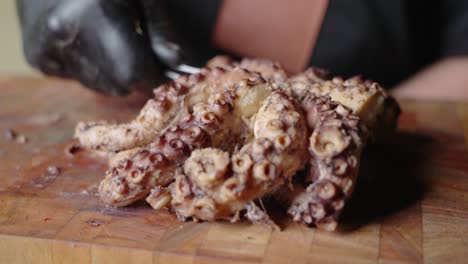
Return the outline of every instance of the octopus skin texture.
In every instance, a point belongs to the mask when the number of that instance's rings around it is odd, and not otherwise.
[[[315,225],[325,230],[333,230],[337,228],[339,216],[343,209],[355,186],[362,150],[370,139],[382,137],[394,130],[400,109],[396,101],[385,92],[377,83],[364,80],[359,76],[344,80],[340,78],[325,80],[323,72],[315,69],[310,69],[302,74],[290,79],[290,87],[295,97],[301,100],[303,108],[307,115],[308,125],[312,132],[309,142],[310,160],[308,181],[312,182],[304,191],[299,193],[291,202],[288,211],[296,222]]]
[[[401,111],[398,104],[394,98],[389,95],[378,83],[363,79],[360,75],[344,80],[340,77],[336,77],[329,79],[328,75],[325,71],[314,68],[308,68],[305,72],[292,77],[288,80],[289,88],[295,97],[301,101],[308,96],[313,96],[317,97],[324,96],[329,96],[333,100],[351,109],[353,114],[358,116],[367,130],[371,131],[374,136],[378,137],[380,132],[389,131],[393,131],[397,118]]]
[[[117,152],[143,146],[149,144],[159,133],[165,129],[172,123],[177,120],[189,109],[195,104],[202,101],[206,101],[211,94],[221,91],[224,87],[248,80],[252,82],[262,77],[259,73],[249,71],[240,67],[230,66],[229,69],[220,67],[210,68],[204,68],[198,73],[191,75],[185,75],[167,84],[164,84],[154,90],[154,98],[150,99],[142,109],[137,117],[129,123],[117,124],[110,123],[106,121],[88,122],[79,122],[75,130],[75,136],[83,147],[89,149],[101,150],[111,152]]]
[[[111,152],[116,152],[133,148],[145,145],[155,138],[160,131],[164,129],[180,110],[181,106],[181,98],[188,93],[187,87],[180,83],[174,82],[155,90],[155,97],[147,102],[138,115],[133,121],[123,124],[115,124],[104,121],[90,122],[79,122],[75,130],[75,136],[83,147],[90,149],[101,150]]]
[[[317,97],[307,96],[303,102],[304,108],[308,108],[307,115],[308,125],[313,131],[309,139],[310,164],[308,182],[312,182],[305,190],[292,199],[288,213],[293,216],[294,221],[309,224],[313,224],[326,230],[334,230],[338,222],[338,218],[344,207],[346,200],[351,196],[357,178],[361,152],[364,145],[365,135],[359,124],[361,119],[353,114],[350,109],[338,103],[331,101],[329,97]]]
[[[176,180],[172,187],[172,206],[179,217],[183,219],[190,217],[202,220],[211,221],[218,219],[237,219],[236,215],[254,200],[272,192],[292,178],[298,170],[304,166],[306,160],[307,128],[299,107],[295,105],[294,100],[282,92],[274,91],[263,102],[258,112],[253,126],[254,138],[245,144],[239,151],[232,154],[215,148],[206,148],[194,151],[176,176]]]
[[[306,114],[308,126],[312,133],[309,139],[310,162],[307,180],[299,186],[295,185],[296,191],[290,192],[285,185],[278,193],[281,201],[286,201],[289,206],[288,212],[296,222],[315,225],[325,230],[336,230],[339,216],[343,209],[355,186],[359,166],[361,151],[371,137],[380,137],[394,130],[400,109],[395,99],[387,94],[384,89],[374,82],[363,80],[359,75],[344,81],[341,77],[330,78],[328,72],[317,68],[309,68],[304,72],[288,79],[284,77],[285,73],[278,64],[269,61],[244,59],[240,64],[252,71],[265,72],[264,78],[276,80],[282,90],[286,90],[301,103],[302,109]]]
[[[279,229],[263,208],[261,199],[267,197],[285,204],[287,213],[297,222],[327,230],[336,230],[342,212],[355,187],[363,148],[371,141],[386,136],[395,128],[400,109],[397,102],[376,83],[357,76],[347,79],[332,77],[324,70],[311,68],[290,78],[278,63],[260,59],[244,59],[238,62],[222,55],[211,60],[200,73],[181,77],[154,90],[155,95],[143,108],[135,120],[122,124],[111,124],[103,121],[78,124],[75,135],[85,148],[116,153],[109,161],[109,169],[99,187],[99,193],[104,203],[113,206],[124,206],[144,198],[155,209],[167,208],[176,214],[180,220],[211,221],[221,219],[236,222],[243,216],[253,223]],[[294,176],[305,167],[307,176],[303,179]]]
[[[362,124],[376,136],[379,136],[387,131],[393,131],[395,127],[397,119],[401,111],[398,104],[395,99],[388,94],[378,83],[364,79],[360,76],[355,76],[346,80],[340,77],[335,77],[331,78],[329,73],[322,69],[312,67],[307,69],[302,73],[293,76],[289,78],[279,64],[268,60],[258,59],[243,59],[240,63],[234,64],[254,72],[260,72],[265,79],[269,80],[273,80],[278,89],[288,90],[296,100],[301,101],[308,96],[320,97],[321,96],[328,96],[333,100],[351,109],[353,114],[361,118]]]
[[[116,166],[109,169],[99,188],[99,193],[104,203],[115,206],[125,206],[147,196],[153,187],[166,185],[174,180],[174,172],[190,155],[193,150],[210,146],[217,147],[227,150],[232,150],[248,128],[243,119],[238,118],[237,108],[242,108],[245,113],[250,115],[251,107],[250,102],[256,103],[257,100],[249,100],[245,102],[239,98],[236,93],[245,93],[249,98],[256,95],[263,96],[263,94],[248,91],[268,91],[270,86],[261,78],[251,78],[227,88],[221,93],[212,94],[207,101],[201,101],[194,104],[188,112],[181,113],[179,119],[153,139],[151,143],[136,150],[132,150],[130,154],[125,156],[122,160],[118,161]]]

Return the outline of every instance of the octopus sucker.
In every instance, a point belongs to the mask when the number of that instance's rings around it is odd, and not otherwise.
[[[109,160],[109,168],[97,191],[105,205],[125,206],[144,198],[155,209],[169,208],[181,220],[205,221],[226,220],[236,222],[242,216],[255,224],[260,224],[275,230],[279,229],[263,207],[261,199],[273,199],[286,205],[286,212],[294,221],[327,230],[336,230],[340,216],[355,188],[363,148],[371,141],[390,134],[395,128],[400,110],[397,102],[378,84],[358,76],[347,79],[332,76],[322,69],[311,68],[290,78],[278,63],[262,59],[244,59],[238,62],[226,57],[217,56],[196,74],[183,76],[154,90],[154,97],[147,102],[136,118],[128,123],[118,124],[104,121],[79,123],[74,134],[84,148],[113,154]],[[296,177],[299,171],[305,172],[306,177]]]
[[[306,162],[307,129],[305,120],[300,113],[300,107],[295,104],[293,99],[280,91],[273,91],[262,103],[256,115],[254,126],[254,138],[243,146],[240,151],[234,154],[215,148],[206,148],[194,151],[176,176],[176,181],[172,186],[172,206],[177,214],[183,218],[195,218],[200,220],[211,221],[218,219],[230,219],[246,208],[247,204],[273,191],[290,179]],[[273,133],[268,126],[274,119],[282,122],[282,127]],[[280,143],[274,144],[278,137]]]

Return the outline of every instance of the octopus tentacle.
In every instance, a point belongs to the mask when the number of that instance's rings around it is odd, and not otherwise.
[[[338,217],[345,204],[345,200],[350,196],[355,183],[361,150],[367,140],[367,136],[380,137],[394,130],[400,109],[395,99],[390,96],[377,83],[365,80],[358,76],[345,80],[339,77],[331,78],[326,71],[316,68],[309,68],[304,72],[293,77],[284,82],[279,82],[278,88],[289,91],[296,99],[302,102],[302,108],[306,112],[309,128],[314,131],[309,140],[311,156],[310,161],[309,181],[314,181],[306,190],[303,186],[295,186],[295,192],[288,191],[279,193],[286,193],[291,197],[295,197],[289,210],[296,221],[309,224],[313,223],[325,229],[335,229]],[[265,62],[243,64],[247,68],[253,71],[266,72],[265,78],[271,80],[283,71]],[[322,96],[328,96],[339,104],[330,101]]]
[[[263,102],[256,116],[254,127],[254,139],[249,142],[237,153],[231,156],[228,152],[213,148],[208,148],[196,150],[185,163],[183,169],[178,172],[175,183],[171,186],[172,198],[172,206],[181,219],[190,217],[203,220],[231,219],[244,209],[247,203],[274,190],[292,177],[305,164],[306,154],[307,128],[303,117],[292,99],[282,92],[273,91]]]
[[[218,133],[227,133],[221,131],[227,129],[227,123],[222,122],[223,115],[216,115],[208,110],[214,109],[214,104],[210,104],[205,107],[207,111],[189,114],[187,115],[177,123],[170,127],[153,141],[150,145],[139,149],[136,153],[120,161],[117,167],[112,167],[106,174],[106,178],[100,183],[99,192],[102,200],[107,204],[118,206],[123,206],[129,204],[146,196],[154,186],[166,185],[172,181],[174,171],[178,165],[182,164],[189,155],[193,149],[210,145],[211,143],[210,137]],[[202,102],[200,105],[207,104]]]
[[[231,67],[235,64],[234,59],[226,55],[218,55],[214,57],[207,61],[206,66],[208,68],[214,68],[218,67],[225,68]]]
[[[207,68],[202,69],[200,73],[182,76],[176,80],[167,84],[162,85],[154,90],[154,98],[149,100],[140,112],[136,119],[128,123],[118,124],[114,124],[103,121],[85,123],[80,121],[75,130],[75,136],[83,147],[90,149],[97,149],[112,152],[116,152],[146,145],[150,143],[159,133],[176,121],[189,109],[195,104],[202,101],[206,101],[211,94],[220,92],[226,87],[236,84],[245,80],[261,78],[259,73],[252,72],[239,67],[232,66],[227,68],[216,67],[211,69]]]
[[[244,68],[248,70],[261,73],[262,77],[268,80],[283,81],[287,81],[287,75],[286,73],[279,63],[264,59],[255,59],[243,58],[238,64],[239,67]]]
[[[100,121],[87,123],[79,122],[75,130],[75,136],[85,148],[101,150],[113,152],[129,149],[147,144],[163,129],[167,126],[172,119],[177,115],[181,108],[181,98],[189,92],[188,87],[177,82],[173,82],[162,86],[155,90],[155,97],[147,102],[140,112],[136,119],[128,123],[120,124],[112,124]]]
[[[154,139],[152,143],[145,147],[140,148],[136,153],[125,158],[115,167],[111,167],[100,185],[99,192],[103,201],[107,204],[118,206],[123,206],[131,203],[146,196],[153,187],[168,185],[174,178],[174,171],[189,157],[191,152],[195,149],[213,146],[228,150],[233,149],[239,137],[243,136],[245,125],[242,119],[238,117],[239,113],[235,111],[235,107],[243,106],[244,116],[257,100],[255,96],[263,96],[263,93],[253,93],[248,91],[271,91],[267,83],[261,78],[251,78],[224,89],[223,93],[218,93],[210,96],[207,102],[203,101],[194,104],[188,113],[180,117],[180,119]],[[238,93],[250,96],[254,99],[246,102],[238,99]]]
[[[303,106],[307,111],[308,126],[314,130],[309,139],[309,151],[311,155],[309,177],[312,182],[305,191],[299,193],[292,201],[288,213],[292,215],[295,221],[307,224],[314,224],[325,229],[334,230],[337,225],[338,218],[345,205],[346,199],[350,197],[354,187],[358,171],[361,152],[366,136],[359,125],[360,119],[351,113],[350,109],[338,103],[331,101],[329,97],[319,97],[307,96],[303,102]]]
[[[297,195],[288,211],[293,217],[295,221],[310,224],[314,224],[324,229],[331,230],[336,229],[338,218],[355,185],[360,159],[361,152],[370,137],[379,137],[390,132],[395,128],[400,109],[395,99],[390,96],[377,83],[365,80],[358,76],[345,80],[339,77],[329,79],[327,75],[315,69],[310,69],[288,80],[292,95],[302,102],[303,109],[307,112],[308,126],[314,131],[309,140],[311,157],[309,176],[313,183]],[[330,96],[327,100],[321,96]],[[340,153],[337,157],[336,153]]]
[[[146,200],[155,210],[161,209],[166,207],[170,204],[172,197],[170,196],[170,192],[167,187],[157,186],[152,189],[150,193],[147,197]]]
[[[229,57],[220,55],[222,56],[216,56],[209,61],[208,60],[207,67],[212,68],[220,67],[228,69],[237,67],[261,74],[261,76],[267,80],[282,81],[286,81],[288,77],[287,74],[280,64],[267,59],[259,59],[245,58],[238,62],[234,61]]]
[[[401,111],[398,104],[378,83],[363,79],[360,75],[345,80],[340,77],[328,78],[327,74],[320,70],[315,68],[310,68],[303,73],[295,76],[289,79],[289,88],[295,98],[302,101],[307,96],[312,95],[316,97],[325,96],[330,96],[332,100],[337,102],[351,109],[353,114],[359,116],[366,129],[373,132],[372,135],[378,136],[385,131],[392,131],[396,123],[396,119]]]
[[[239,66],[255,72],[261,73],[264,78],[268,80],[276,80],[279,89],[290,91],[294,98],[301,101],[307,96],[312,94],[316,97],[325,96],[330,96],[333,101],[336,101],[352,109],[354,115],[358,115],[369,130],[379,129],[374,133],[379,135],[379,132],[387,131],[394,127],[396,123],[396,119],[401,111],[396,100],[387,93],[378,83],[363,79],[361,76],[355,76],[346,80],[340,77],[331,78],[329,73],[325,70],[313,67],[307,69],[307,70],[288,79],[285,72],[279,64],[267,60],[249,59],[243,59],[239,64]]]

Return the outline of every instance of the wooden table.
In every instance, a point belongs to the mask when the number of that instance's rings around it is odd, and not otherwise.
[[[105,98],[98,96],[74,83],[51,79],[0,77],[0,131],[10,128],[27,137],[28,142],[23,144],[0,135],[0,263],[261,263],[315,263],[319,262],[352,263],[366,262],[405,263],[468,263],[468,103],[418,102],[402,101],[404,113],[401,118],[399,132],[391,141],[382,143],[368,150],[357,192],[346,211],[341,232],[329,233],[294,224],[287,220],[281,222],[284,228],[283,232],[275,232],[245,223],[180,223],[169,212],[152,210],[148,205],[141,203],[122,209],[105,208],[96,198],[96,188],[106,168],[105,161],[82,151],[70,158],[64,151],[69,143],[77,120],[111,119],[126,120],[135,114],[145,101],[136,95],[126,99]],[[48,175],[47,166],[57,166],[63,170],[58,176]]]

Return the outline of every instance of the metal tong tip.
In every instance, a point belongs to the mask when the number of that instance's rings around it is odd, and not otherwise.
[[[198,73],[201,69],[197,67],[192,66],[185,64],[178,64],[180,65],[175,65],[177,66],[167,68],[164,73],[166,77],[172,80],[174,80],[178,78],[182,75],[187,74],[193,74]]]

